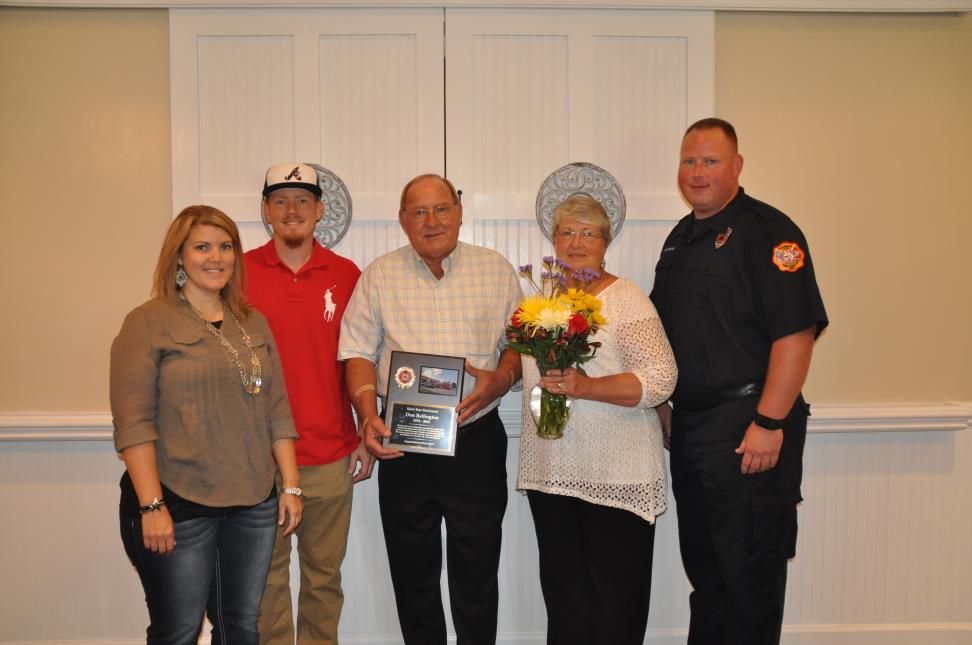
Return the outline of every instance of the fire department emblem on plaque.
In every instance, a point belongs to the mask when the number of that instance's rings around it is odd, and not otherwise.
[[[395,372],[395,381],[397,386],[402,390],[409,389],[414,384],[416,375],[414,369],[408,366],[402,366]]]

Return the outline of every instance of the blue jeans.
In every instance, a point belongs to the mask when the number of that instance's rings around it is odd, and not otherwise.
[[[222,516],[197,518],[174,523],[176,547],[170,555],[158,555],[144,547],[140,520],[120,515],[121,536],[127,554],[137,571],[145,593],[150,619],[146,642],[151,645],[196,645],[205,613],[213,623],[212,644],[257,645],[259,641],[257,623],[260,602],[267,576],[276,529],[277,501],[275,497],[258,505]]]

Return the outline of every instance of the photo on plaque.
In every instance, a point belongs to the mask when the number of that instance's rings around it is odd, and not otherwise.
[[[460,375],[458,370],[447,369],[435,367],[421,366],[420,371],[419,393],[431,394],[449,396],[455,396],[458,390],[458,386]]]
[[[465,358],[392,351],[385,403],[385,422],[393,436],[383,439],[383,445],[403,451],[454,456],[458,428],[456,407],[461,399],[465,369]]]

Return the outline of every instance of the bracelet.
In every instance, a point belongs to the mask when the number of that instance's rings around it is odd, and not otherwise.
[[[761,414],[757,411],[755,412],[753,422],[758,426],[767,430],[773,431],[782,429],[784,420],[772,418]]]
[[[164,498],[161,500],[156,497],[153,500],[151,504],[144,506],[140,506],[138,509],[139,514],[143,515],[150,512],[154,512],[160,510],[165,504]]]
[[[376,389],[375,385],[371,383],[367,383],[362,385],[355,390],[352,396],[353,399],[357,399],[357,398],[361,393],[369,390],[373,391],[377,390]]]

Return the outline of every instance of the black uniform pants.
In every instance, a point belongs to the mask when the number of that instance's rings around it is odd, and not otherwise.
[[[785,421],[783,450],[776,468],[752,476],[740,473],[742,456],[734,453],[752,419],[757,401],[755,397],[722,404],[705,412],[691,413],[674,409],[671,460],[674,495],[676,499],[681,556],[692,587],[689,645],[759,645],[780,643],[788,559],[795,555],[797,524],[796,516],[806,424],[806,410],[801,398]]]
[[[648,620],[655,526],[629,511],[594,504],[572,497],[532,491],[527,493],[538,539],[540,578],[547,614],[547,645],[642,645]]]
[[[440,588],[442,562],[441,523],[446,522],[447,572],[452,615],[459,645],[492,645],[496,640],[498,601],[497,575],[501,543],[501,526],[506,507],[508,493],[506,471],[507,435],[496,410],[476,421],[474,427],[463,431],[458,439],[455,458],[412,453],[380,464],[378,475],[380,512],[400,624],[406,645],[446,645],[447,637]]]

